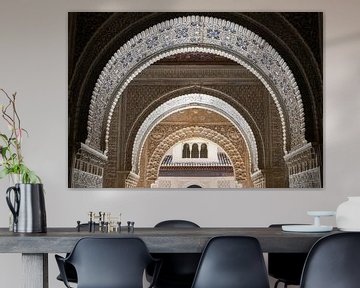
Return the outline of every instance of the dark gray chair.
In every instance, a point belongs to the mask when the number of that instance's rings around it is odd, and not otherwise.
[[[261,248],[257,239],[252,237],[242,236],[219,236],[211,239],[204,250],[196,273],[192,288],[269,288],[267,273]]]
[[[306,261],[301,280],[300,288],[356,288],[360,287],[360,232],[348,232],[329,235],[322,238],[316,242],[310,251]]]
[[[73,250],[68,257],[64,258],[58,255],[55,256],[60,272],[60,274],[66,287],[70,287],[65,270],[65,263],[73,265],[77,274],[77,288],[91,288],[95,287],[108,288],[143,288],[143,274],[147,266],[152,263],[156,262],[150,254],[144,242],[138,238],[103,238],[83,238],[78,241]],[[159,270],[159,265],[156,265],[154,275],[154,281],[156,281],[156,276]],[[153,283],[149,286],[153,288]]]
[[[67,281],[73,283],[77,283],[77,274],[75,269],[73,265],[69,263],[65,262],[64,263],[64,273],[66,276]],[[58,280],[64,282],[63,278],[60,273],[56,278]],[[67,254],[66,256],[67,258],[69,254]]]
[[[300,281],[302,272],[307,255],[307,253],[268,253],[268,274],[277,280],[273,288],[277,288],[280,283],[283,283],[285,288],[289,285],[300,285]],[[289,225],[287,224],[273,224],[268,227],[273,228],[279,228],[283,225]]]
[[[67,277],[67,281],[73,283],[77,283],[77,274],[75,268],[69,263],[65,262],[64,265],[65,273]],[[89,228],[89,224],[87,223],[84,223],[80,224],[80,229],[83,230],[88,230]],[[56,279],[60,281],[64,282],[61,276],[61,274],[59,274]],[[95,228],[97,231],[99,227],[99,223],[95,223]],[[69,253],[67,253],[66,256],[67,258],[69,255]]]
[[[162,266],[156,281],[155,286],[157,288],[190,288],[192,284],[196,271],[201,255],[200,253],[158,253],[152,255],[162,261]],[[155,228],[161,229],[165,228],[169,228],[173,229],[178,228],[199,228],[199,226],[191,221],[183,220],[167,220],[159,223],[155,225]],[[153,270],[150,265],[150,267],[147,271],[147,278],[151,279],[153,274]]]
[[[166,220],[156,224],[154,227],[157,228],[200,228],[200,226],[195,223],[191,221],[185,220]]]

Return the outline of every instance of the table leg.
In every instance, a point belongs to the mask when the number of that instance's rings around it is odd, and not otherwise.
[[[48,254],[38,254],[22,253],[22,262],[23,284],[23,288],[48,288]]]

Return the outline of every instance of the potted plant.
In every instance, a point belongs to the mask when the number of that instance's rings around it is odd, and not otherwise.
[[[2,168],[0,171],[0,179],[1,179],[9,175],[14,181],[14,183],[41,183],[41,179],[31,170],[25,165],[21,150],[22,141],[24,134],[28,136],[28,132],[23,128],[21,126],[21,122],[16,107],[16,93],[12,94],[11,96],[2,89],[0,90],[6,97],[8,103],[4,104],[0,104],[1,115],[8,127],[8,135],[4,133],[0,132],[0,167]]]
[[[30,170],[25,164],[21,149],[23,136],[29,134],[21,125],[21,121],[16,106],[16,93],[10,95],[4,90],[0,88],[1,93],[5,96],[5,104],[0,104],[1,115],[8,128],[7,133],[0,132],[0,179],[10,176],[14,185],[8,188],[6,194],[6,199],[9,207],[13,215],[13,232],[46,232],[46,220],[45,203],[42,183],[40,177],[36,175],[34,171]]]

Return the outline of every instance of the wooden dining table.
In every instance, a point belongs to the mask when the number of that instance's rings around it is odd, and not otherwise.
[[[201,253],[209,239],[216,236],[229,235],[234,235],[251,236],[257,238],[264,253],[272,252],[285,253],[299,253],[308,252],[317,240],[327,235],[340,232],[335,229],[331,232],[322,233],[286,232],[282,231],[280,227],[234,227],[212,228],[136,228],[132,231],[128,231],[126,226],[119,232],[89,232],[87,229],[79,231],[75,228],[48,228],[47,233],[29,233],[25,234],[10,232],[5,228],[0,228],[0,253],[22,253],[23,288],[48,288],[48,253],[66,253],[71,251],[77,241],[84,237],[139,237],[145,242],[148,248],[151,253]]]

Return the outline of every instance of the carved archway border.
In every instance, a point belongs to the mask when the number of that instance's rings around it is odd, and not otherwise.
[[[251,171],[254,172],[258,170],[258,155],[257,146],[254,134],[250,126],[239,112],[229,104],[219,98],[206,94],[192,93],[176,97],[162,104],[149,114],[148,117],[144,120],[137,133],[134,141],[132,153],[132,172],[138,174],[141,155],[144,144],[149,134],[158,123],[166,117],[175,112],[184,109],[189,109],[193,107],[200,107],[215,111],[230,121],[237,129],[245,140],[246,146],[249,156]]]
[[[233,60],[251,71],[266,87],[274,100],[280,115],[283,129],[283,148],[286,155],[286,129],[284,116],[278,97],[286,108],[290,131],[290,144],[291,150],[301,146],[308,142],[305,139],[305,123],[303,106],[300,92],[294,77],[287,64],[274,48],[263,39],[246,28],[232,22],[210,17],[198,16],[188,16],[165,21],[149,28],[135,36],[120,48],[111,58],[101,73],[95,86],[90,105],[88,121],[88,133],[86,144],[100,151],[101,143],[101,131],[106,127],[105,140],[105,155],[107,154],[110,125],[113,113],[118,100],[124,90],[134,77],[151,64],[167,56],[194,51],[217,54]],[[105,111],[109,111],[106,119]]]
[[[152,154],[146,168],[146,180],[154,180],[158,178],[159,169],[163,158],[166,152],[173,146],[180,141],[191,138],[196,137],[208,139],[220,146],[225,152],[228,156],[233,166],[235,177],[236,180],[242,183],[247,180],[246,170],[246,166],[243,158],[240,153],[237,149],[235,145],[227,138],[218,132],[211,129],[199,126],[192,126],[177,130],[165,138],[156,148]]]

